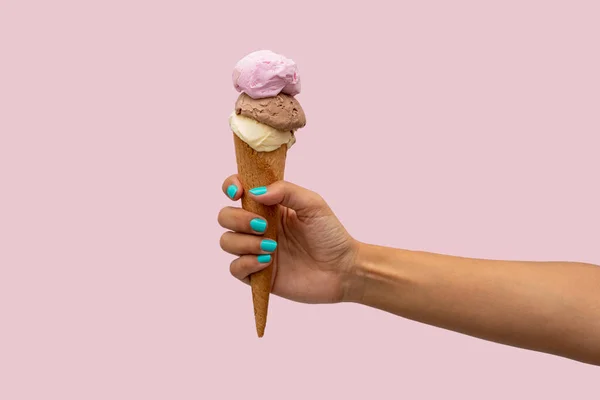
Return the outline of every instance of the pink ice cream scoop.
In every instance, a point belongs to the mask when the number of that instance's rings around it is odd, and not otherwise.
[[[234,86],[237,91],[245,93],[251,97],[257,99],[275,96],[282,93],[294,96],[300,92],[300,78],[296,64],[294,61],[269,50],[260,50],[249,54],[243,58],[235,65],[232,77]]]

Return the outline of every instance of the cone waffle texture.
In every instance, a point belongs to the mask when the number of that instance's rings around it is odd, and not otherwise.
[[[269,152],[257,152],[233,133],[238,171],[238,175],[244,190],[241,200],[243,209],[262,216],[267,222],[267,227],[264,237],[277,241],[277,229],[280,216],[279,205],[267,206],[258,203],[247,196],[249,189],[269,185],[284,178],[284,173],[287,149],[287,145],[282,145],[279,149]],[[256,326],[258,336],[262,338],[266,325],[269,299],[272,276],[272,264],[266,268],[250,276]]]

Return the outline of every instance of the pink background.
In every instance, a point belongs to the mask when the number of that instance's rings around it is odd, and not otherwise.
[[[308,306],[273,297],[265,339],[255,338],[249,289],[228,275],[229,256],[220,251],[216,212],[229,202],[219,189],[224,178],[235,171],[234,150],[226,119],[237,96],[229,80],[236,59],[255,49],[268,48],[295,58],[301,69],[304,91],[299,97],[310,120],[289,157],[287,179],[322,193],[354,236],[372,243],[475,257],[536,260],[575,260],[600,264],[599,119],[600,100],[599,7],[596,1],[398,2],[220,2],[176,1],[4,1],[0,8],[0,399],[247,399],[398,398],[415,399],[598,398],[600,369],[568,360],[482,341],[354,305]]]

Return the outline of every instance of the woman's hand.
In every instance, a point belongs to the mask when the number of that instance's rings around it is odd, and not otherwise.
[[[348,233],[326,203],[318,194],[285,181],[279,181],[267,187],[265,193],[259,194],[246,193],[258,202],[267,205],[280,204],[281,210],[276,247],[268,240],[263,241],[261,234],[265,229],[264,218],[240,208],[226,207],[221,210],[218,216],[219,224],[230,231],[222,235],[220,242],[222,249],[239,257],[231,263],[230,270],[233,276],[249,284],[249,275],[261,270],[273,262],[274,267],[272,293],[291,300],[307,303],[332,303],[346,300],[352,285],[352,271],[359,245]],[[224,180],[223,191],[233,200],[240,200],[243,188],[236,174]],[[275,253],[272,257],[258,255]]]
[[[562,356],[600,366],[600,267],[583,263],[485,260],[398,249],[359,243],[350,236],[325,202],[318,194],[284,181],[280,181],[249,194],[255,200],[266,205],[279,204],[282,210],[278,228],[277,249],[274,253],[274,278],[272,292],[288,299],[308,303],[355,302],[417,321],[492,341]],[[226,207],[219,214],[219,224],[232,231],[222,235],[221,246],[225,251],[241,256],[231,263],[231,274],[248,283],[248,275],[266,267],[271,261],[260,263],[273,249],[261,245],[266,224],[255,221],[259,216],[238,208]],[[233,200],[240,200],[242,188],[236,175],[224,181],[223,190]]]

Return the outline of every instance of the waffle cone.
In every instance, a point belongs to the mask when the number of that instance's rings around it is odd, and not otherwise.
[[[280,216],[279,205],[265,206],[251,199],[247,194],[249,189],[261,186],[266,186],[283,179],[286,159],[287,145],[282,145],[279,149],[269,152],[257,152],[233,133],[238,171],[238,175],[244,190],[241,200],[243,209],[262,216],[267,222],[267,228],[264,237],[277,241],[277,230]],[[250,276],[256,328],[258,336],[262,338],[266,326],[268,306],[272,277],[272,264],[266,268]]]

